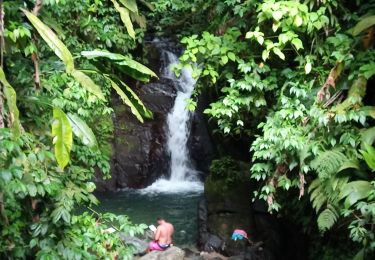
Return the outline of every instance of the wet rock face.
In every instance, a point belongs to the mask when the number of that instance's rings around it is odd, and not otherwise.
[[[169,175],[169,154],[167,148],[167,117],[174,104],[176,93],[176,83],[171,79],[163,77],[163,72],[169,64],[162,50],[168,50],[177,53],[178,51],[175,45],[168,42],[157,42],[153,41],[145,44],[144,48],[145,54],[149,61],[148,66],[159,75],[159,79],[155,79],[150,83],[141,85],[135,82],[127,82],[138,95],[145,105],[153,112],[154,119],[146,119],[144,123],[139,122],[127,106],[123,104],[118,95],[114,94],[112,99],[112,103],[115,113],[113,120],[114,124],[113,153],[111,164],[111,174],[112,178],[108,180],[103,180],[98,173],[96,181],[97,187],[97,191],[101,192],[106,191],[112,191],[123,188],[142,188],[151,184],[157,179],[163,175]],[[190,140],[194,140],[188,145],[194,147],[194,151],[189,153],[198,155],[197,159],[198,170],[203,171],[207,170],[209,163],[203,161],[203,155],[196,152],[202,147],[210,147],[209,142],[208,132],[205,128],[204,118],[196,116],[191,125],[193,129]],[[204,157],[209,159],[211,150],[206,151]]]
[[[112,177],[115,181],[116,188],[141,188],[150,184],[164,173],[168,171],[168,155],[165,144],[166,142],[166,128],[165,123],[167,114],[173,105],[175,94],[173,83],[166,80],[161,80],[162,82],[152,83],[141,86],[138,92],[140,97],[148,108],[153,112],[154,116],[153,120],[146,120],[142,125],[121,102],[116,96],[113,100],[115,106],[115,120],[114,156],[112,166]]]
[[[259,209],[263,210],[263,204],[254,209],[250,200],[250,192],[253,188],[248,177],[248,165],[238,161],[239,166],[238,168],[239,174],[234,183],[230,183],[225,179],[214,178],[212,174],[205,180],[205,199],[200,202],[198,207],[199,246],[202,251],[209,252],[217,252],[233,259],[276,259],[275,254],[280,248],[280,238],[275,226],[275,220],[266,212],[262,211],[258,214]],[[241,240],[235,241],[231,240],[231,235],[235,229],[241,229],[246,231],[251,241],[256,243],[261,241],[261,244],[251,244],[246,240]],[[265,228],[271,226],[273,228]]]
[[[111,179],[107,180],[98,177],[96,182],[98,191],[111,191],[123,188],[142,188],[149,185],[162,175],[168,172],[168,168],[169,156],[166,147],[166,116],[173,106],[176,93],[174,82],[172,80],[160,77],[147,84],[127,83],[137,87],[132,87],[143,102],[153,113],[154,119],[145,119],[144,123],[139,122],[126,105],[121,100],[118,95],[113,95],[112,100],[112,104],[115,113],[113,120],[114,124],[113,155],[111,162]],[[150,67],[159,75],[161,75],[165,65],[161,56],[161,50],[156,44],[151,44],[145,47],[149,54]]]
[[[214,157],[216,153],[216,149],[210,133],[208,128],[207,119],[203,112],[205,108],[209,106],[209,99],[204,91],[202,92],[198,100],[198,105],[192,117],[191,127],[191,131],[190,136],[188,140],[189,153],[193,163],[197,170],[203,173],[203,179],[209,171],[209,168]]]

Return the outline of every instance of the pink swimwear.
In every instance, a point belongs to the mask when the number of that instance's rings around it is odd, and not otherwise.
[[[170,245],[162,245],[157,242],[157,241],[153,241],[149,243],[149,250],[153,251],[155,250],[160,251],[164,251],[170,247]]]

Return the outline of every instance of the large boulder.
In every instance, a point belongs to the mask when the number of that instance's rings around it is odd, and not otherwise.
[[[172,247],[164,251],[153,251],[147,254],[140,258],[138,259],[141,260],[184,260],[185,254],[185,252],[181,249],[177,247],[173,246]]]
[[[134,249],[134,254],[137,255],[142,255],[146,253],[148,248],[148,242],[145,241],[136,237],[134,237],[128,236],[124,234],[120,234],[121,239],[128,245],[132,246]]]
[[[205,200],[199,204],[198,218],[199,230],[199,244],[202,250],[208,251],[209,244],[212,239],[212,234],[219,238],[226,246],[231,245],[230,240],[233,230],[238,229],[246,230],[251,236],[254,230],[254,221],[249,199],[249,193],[251,186],[248,176],[248,166],[241,162],[233,161],[228,159],[224,159],[219,165],[216,161],[217,168],[221,169],[214,173],[214,167],[205,182]]]
[[[202,252],[200,255],[202,260],[226,260],[229,258],[227,257],[226,257],[218,253],[214,252],[209,252],[211,253],[206,252]]]

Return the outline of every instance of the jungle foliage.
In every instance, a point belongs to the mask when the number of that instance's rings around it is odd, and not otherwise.
[[[110,106],[111,91],[116,92],[132,112],[141,122],[152,115],[135,93],[122,79],[131,78],[142,81],[147,81],[156,74],[134,59],[131,53],[143,40],[146,21],[141,11],[149,10],[147,6],[138,6],[135,0],[102,1],[44,0],[29,1],[16,0],[12,1],[0,1],[0,186],[0,259],[25,259],[30,257],[38,259],[132,259],[133,248],[120,239],[119,231],[132,236],[143,233],[146,225],[133,225],[127,216],[118,216],[107,213],[102,215],[90,209],[90,205],[99,203],[92,193],[96,187],[92,181],[97,170],[109,178],[109,157],[111,152],[108,148],[113,129],[111,118],[113,110]],[[115,228],[116,233],[106,232],[109,227]]]
[[[153,16],[160,20],[160,28],[164,31],[180,34],[181,43],[187,48],[180,58],[181,64],[175,67],[177,75],[182,67],[191,67],[198,84],[194,98],[188,101],[189,109],[195,110],[198,95],[202,90],[211,92],[215,98],[205,112],[223,135],[238,137],[247,136],[254,141],[248,144],[251,151],[251,177],[261,185],[253,197],[266,200],[271,212],[277,211],[285,215],[291,207],[290,199],[284,199],[286,193],[300,200],[296,208],[314,208],[313,216],[306,216],[306,212],[286,216],[303,225],[312,236],[318,230],[322,233],[345,232],[358,248],[354,259],[369,259],[375,249],[375,181],[374,168],[375,150],[374,146],[375,134],[375,93],[373,89],[375,70],[375,1],[315,0],[287,1],[269,0],[262,1],[248,0],[202,1],[158,0],[154,2],[156,12]],[[315,222],[317,229],[308,228]]]

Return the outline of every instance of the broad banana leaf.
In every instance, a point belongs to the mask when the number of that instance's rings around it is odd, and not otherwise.
[[[36,29],[47,44],[64,63],[66,68],[66,72],[71,75],[84,87],[90,92],[96,95],[99,99],[105,100],[104,96],[99,86],[98,86],[86,75],[82,72],[74,68],[74,61],[72,55],[68,49],[64,44],[49,27],[42,22],[39,18],[30,12],[26,10],[22,9],[25,14],[29,20]]]
[[[97,146],[97,141],[95,136],[91,128],[87,125],[85,121],[82,120],[79,116],[74,114],[68,113],[67,115],[69,120],[72,127],[73,133],[79,138],[80,138],[83,143],[84,144],[92,148]]]
[[[152,5],[154,4],[152,4],[147,1],[143,0],[139,0],[142,4],[146,6],[150,11],[154,11],[155,9],[156,8]]]
[[[367,143],[364,143],[365,149],[366,150],[361,151],[362,154],[364,159],[369,167],[372,171],[375,171],[375,148],[371,145]]]
[[[122,71],[128,75],[136,79],[144,82],[148,82],[151,77],[157,77],[157,75],[151,70],[145,66],[138,62],[128,57],[116,53],[112,53],[105,50],[96,50],[92,51],[84,51],[80,54],[85,57],[90,59],[95,58],[105,58],[114,61],[114,64]]]
[[[105,100],[104,94],[102,92],[99,86],[95,84],[95,82],[88,76],[83,72],[79,70],[75,70],[75,68],[71,73],[71,74],[77,82],[78,82],[85,88],[90,92],[97,96],[99,99],[104,100]]]
[[[150,118],[150,119],[153,118],[153,114],[152,111],[149,110],[140,99],[136,93],[127,85],[122,81],[119,81],[122,86],[124,91],[132,102],[133,104],[142,115],[143,117]]]
[[[351,29],[349,31],[353,36],[357,36],[358,35],[365,30],[374,25],[375,25],[375,15],[371,15],[363,18]]]
[[[53,116],[54,120],[52,124],[52,130],[53,142],[55,150],[55,156],[58,164],[63,170],[68,163],[69,163],[70,159],[70,153],[72,146],[73,142],[72,133],[72,128],[69,120],[66,114],[62,110],[58,108],[53,108]]]
[[[121,4],[131,11],[131,12],[136,13],[138,13],[138,9],[137,5],[136,0],[119,0]]]
[[[142,101],[134,91],[126,84],[125,83],[114,76],[113,75],[111,79],[108,75],[105,75],[106,78],[111,81],[111,80],[115,82],[118,87],[120,84],[121,89],[128,98],[134,107],[139,113],[142,117],[147,118],[153,118],[153,113],[146,107]]]
[[[135,41],[135,33],[132,22],[131,22],[129,10],[127,8],[123,7],[120,6],[115,0],[111,0],[114,5],[115,8],[120,14],[121,19],[125,26],[130,37],[134,39]]]
[[[74,69],[74,63],[72,55],[68,49],[64,44],[49,27],[42,22],[39,18],[30,12],[24,9],[22,9],[22,10],[28,19],[38,32],[43,39],[48,45],[55,53],[64,63],[66,68],[67,73],[71,73]]]
[[[15,138],[19,137],[21,130],[21,128],[19,118],[19,112],[16,101],[17,98],[16,93],[12,86],[10,85],[5,76],[5,74],[2,68],[0,66],[0,81],[4,87],[4,94],[7,101],[7,103],[10,115],[11,126],[13,130],[13,134]]]
[[[143,123],[144,122],[143,118],[141,114],[138,110],[134,105],[133,103],[120,87],[114,81],[108,77],[107,78],[110,82],[113,89],[115,89],[115,90],[125,104],[130,107],[131,111],[136,117],[139,121]]]
[[[137,23],[141,28],[145,29],[147,26],[147,22],[145,17],[144,16],[137,13],[131,13],[131,19]]]

